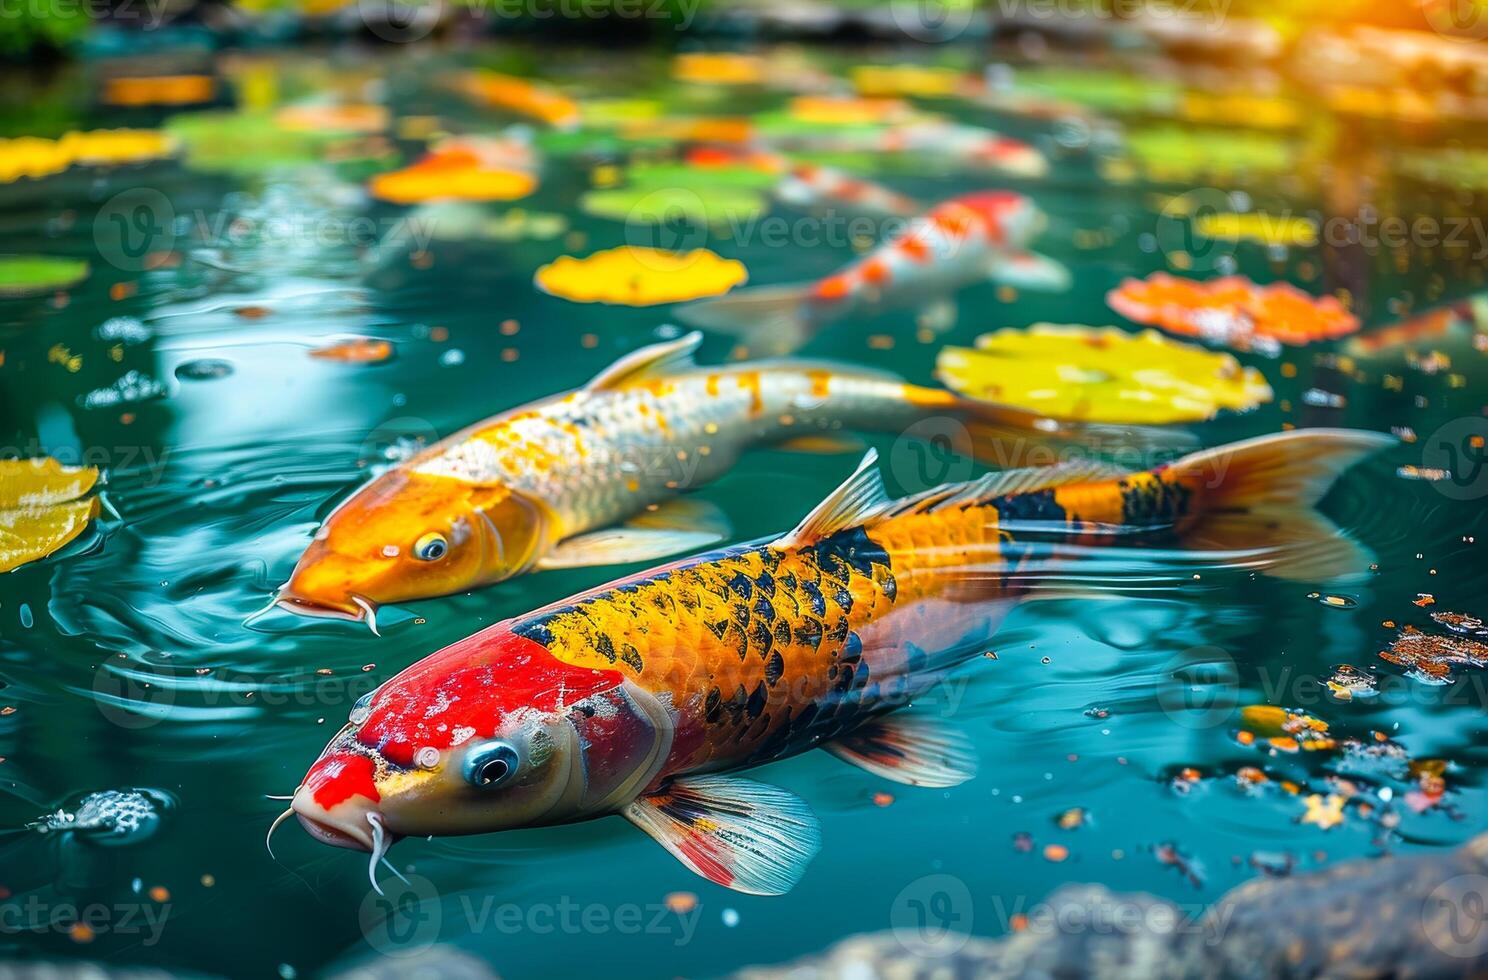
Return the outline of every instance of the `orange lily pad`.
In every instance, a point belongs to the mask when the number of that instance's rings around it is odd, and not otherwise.
[[[216,96],[216,79],[206,75],[168,75],[154,76],[117,77],[105,81],[102,100],[105,104],[117,106],[186,105],[211,102]]]
[[[1156,326],[1173,333],[1196,337],[1240,349],[1275,355],[1282,344],[1296,346],[1351,334],[1358,330],[1361,322],[1333,296],[1313,297],[1284,282],[1262,287],[1241,276],[1228,276],[1206,282],[1183,279],[1159,271],[1145,280],[1127,279],[1106,295],[1108,304],[1116,311],[1134,322]]]
[[[490,106],[503,109],[539,120],[559,129],[570,129],[577,126],[582,118],[579,104],[551,86],[514,76],[488,71],[475,71],[459,76],[453,86],[468,97]]]
[[[706,248],[683,253],[631,246],[622,246],[580,258],[564,256],[538,270],[535,277],[536,285],[545,292],[578,302],[599,302],[635,306],[645,306],[684,301],[723,294],[748,280],[747,271],[741,261],[724,259]]]
[[[408,204],[453,200],[474,201],[508,201],[527,196],[537,188],[537,178],[526,169],[492,166],[480,151],[467,146],[459,145],[431,153],[409,167],[375,176],[368,181],[368,189],[374,196],[393,203]]]
[[[673,63],[672,77],[679,81],[720,85],[751,85],[763,82],[766,72],[766,63],[764,59],[755,55],[721,52],[697,52],[677,55]]]

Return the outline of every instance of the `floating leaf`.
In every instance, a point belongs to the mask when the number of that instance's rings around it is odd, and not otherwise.
[[[1488,666],[1488,645],[1462,636],[1448,636],[1429,634],[1406,624],[1402,628],[1388,651],[1380,651],[1379,656],[1386,661],[1405,668],[1417,679],[1431,683],[1446,683],[1451,680],[1453,668],[1458,666],[1479,667]]]
[[[0,297],[19,297],[43,294],[73,286],[85,279],[90,272],[87,261],[43,256],[0,256]]]
[[[453,83],[456,90],[479,102],[533,118],[560,129],[576,128],[581,118],[581,112],[578,104],[551,86],[514,76],[488,71],[471,71],[457,77]]]
[[[1330,794],[1325,798],[1319,794],[1311,794],[1303,800],[1306,810],[1300,819],[1301,823],[1315,825],[1324,830],[1342,824],[1344,820],[1343,808],[1346,798],[1338,794]]]
[[[1256,369],[1241,366],[1232,356],[1173,341],[1150,329],[1134,336],[1119,329],[1038,324],[1026,330],[1006,329],[976,338],[976,348],[945,347],[937,357],[937,375],[946,385],[968,397],[1025,407],[1054,417],[1096,422],[1142,424],[1205,420],[1222,410],[1245,411],[1271,399],[1273,392]]]
[[[507,201],[527,196],[537,188],[537,179],[531,171],[514,167],[502,167],[492,163],[480,150],[462,145],[434,152],[409,167],[375,176],[368,181],[368,189],[376,197],[393,203],[408,204],[436,201]]]
[[[1205,282],[1183,279],[1158,271],[1145,280],[1127,279],[1106,295],[1109,306],[1130,320],[1241,349],[1276,355],[1281,344],[1297,345],[1344,336],[1358,330],[1361,322],[1333,296],[1312,297],[1284,281],[1261,287],[1241,276],[1228,276]]]
[[[883,66],[869,65],[854,67],[850,73],[850,79],[859,93],[866,96],[879,96],[948,97],[966,93],[974,89],[974,79],[964,72],[955,69],[909,64]]]
[[[722,294],[747,280],[747,272],[741,262],[724,259],[705,248],[683,253],[628,246],[623,246],[580,258],[564,256],[538,270],[534,280],[538,287],[549,293],[578,302],[600,302],[636,306],[677,302]]]
[[[0,460],[0,572],[8,572],[26,563],[47,557],[77,537],[98,513],[97,497],[85,497],[96,484],[99,474],[93,467],[68,467],[51,458],[21,460]]]
[[[74,165],[98,165],[136,163],[162,158],[173,152],[175,141],[158,130],[119,129],[69,133],[56,140],[32,137],[0,140],[0,183],[10,182],[22,177],[39,178],[60,172]]]
[[[211,102],[216,96],[216,79],[207,75],[168,75],[164,76],[122,76],[109,79],[105,82],[101,100],[106,105],[135,107],[153,105],[189,105]]]
[[[165,125],[166,132],[180,139],[186,150],[186,163],[193,168],[218,172],[254,174],[280,167],[320,164],[334,147],[336,162],[377,161],[396,155],[382,138],[366,138],[352,132],[327,128],[318,130],[285,129],[270,114],[239,112],[194,112],[175,115]]]
[[[673,61],[672,74],[674,79],[685,82],[723,85],[751,85],[763,82],[766,72],[766,62],[761,56],[721,52],[697,52],[678,54]]]
[[[714,227],[737,226],[761,213],[767,205],[764,197],[758,193],[737,189],[718,189],[702,192],[684,188],[635,187],[587,192],[580,197],[578,206],[585,214],[635,224],[670,225],[681,222]]]
[[[377,133],[387,129],[390,115],[386,107],[373,104],[306,104],[284,107],[274,114],[274,122],[283,130],[289,132],[316,132],[331,131],[349,133]]]

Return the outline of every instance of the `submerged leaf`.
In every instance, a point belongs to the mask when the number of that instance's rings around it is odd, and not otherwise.
[[[937,376],[950,388],[969,397],[1025,407],[1053,417],[1105,423],[1149,424],[1210,419],[1222,409],[1245,411],[1271,399],[1273,392],[1256,369],[1242,367],[1233,357],[1171,340],[1150,329],[1135,336],[1113,327],[1101,328],[1038,324],[1026,330],[1007,329],[978,337],[975,349],[946,347],[937,358]]]
[[[547,292],[578,302],[600,302],[636,306],[643,306],[683,301],[722,294],[747,280],[747,271],[741,262],[724,259],[705,248],[683,253],[637,247],[623,246],[580,258],[564,256],[538,270],[535,280],[537,286]]]
[[[0,460],[0,572],[7,572],[29,562],[47,557],[77,537],[98,513],[98,498],[85,496],[96,484],[99,471],[91,467],[68,467],[51,458],[21,460]]]
[[[43,294],[75,285],[85,279],[89,273],[89,265],[87,261],[44,256],[0,256],[0,297],[16,297]]]

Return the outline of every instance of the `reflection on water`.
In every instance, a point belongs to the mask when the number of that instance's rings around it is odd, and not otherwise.
[[[37,198],[3,185],[6,248],[90,256],[98,273],[67,300],[0,304],[5,444],[107,468],[105,516],[61,555],[8,574],[0,601],[0,828],[20,827],[98,791],[153,787],[177,801],[155,836],[117,848],[27,830],[0,835],[0,897],[170,907],[159,934],[95,931],[88,953],[193,969],[312,970],[388,941],[367,911],[365,862],[282,829],[271,860],[262,837],[308,764],[361,696],[414,660],[481,627],[613,577],[611,568],[540,572],[482,591],[383,610],[378,638],[357,624],[253,615],[265,606],[332,505],[384,466],[477,418],[581,383],[667,321],[661,310],[571,304],[531,288],[532,270],[558,256],[626,243],[625,227],[574,210],[595,169],[622,161],[614,141],[550,146],[540,187],[523,211],[564,217],[530,235],[371,201],[357,173],[320,160],[206,173],[172,162],[55,179]],[[887,928],[902,891],[933,873],[955,876],[975,898],[961,924],[981,934],[1007,931],[990,899],[1033,902],[1072,879],[1204,903],[1255,872],[1258,852],[1300,869],[1381,851],[1455,844],[1473,833],[1484,801],[1484,675],[1467,668],[1449,685],[1421,685],[1377,658],[1404,623],[1432,629],[1431,609],[1481,615],[1486,573],[1476,553],[1483,508],[1396,470],[1421,466],[1433,432],[1481,409],[1472,337],[1460,332],[1436,345],[1453,369],[1423,372],[1398,351],[1347,357],[1333,344],[1253,358],[1277,392],[1274,403],[1197,429],[1206,444],[1297,426],[1409,427],[1419,438],[1352,472],[1326,502],[1331,517],[1374,551],[1378,567],[1362,581],[1326,592],[1173,554],[1118,591],[1054,590],[1017,610],[983,656],[919,704],[969,732],[979,750],[981,777],[952,791],[889,789],[817,752],[772,766],[763,777],[802,795],[823,819],[826,847],[796,891],[776,900],[727,893],[689,875],[616,820],[482,837],[403,842],[393,856],[431,916],[422,927],[522,978],[598,957],[629,974],[714,975],[737,963],[785,959],[851,933]],[[982,284],[964,294],[957,343],[1007,323],[1112,321],[1106,290],[1164,265],[1152,228],[1171,184],[1107,179],[1094,143],[1069,137],[1065,121],[1048,180],[1011,179],[1051,215],[1047,250],[1076,274],[1069,295],[1017,295]],[[1419,306],[1468,294],[1472,281],[1438,254],[1419,266],[1349,247],[1308,254],[1245,244],[1226,259],[1260,281],[1284,273],[1352,289],[1369,327],[1393,321],[1402,296]],[[788,528],[846,474],[850,458],[756,450],[703,494],[728,511],[742,540]],[[929,379],[939,336],[926,341],[912,317],[873,313],[823,332],[806,351]],[[100,252],[93,217],[131,187],[164,195],[159,260],[123,275]],[[392,54],[360,76],[383,74],[394,113],[487,132],[492,119],[433,84],[429,66]],[[745,261],[758,284],[825,276],[855,255],[852,241],[781,247],[742,235],[709,245]],[[1340,214],[1359,210],[1360,186],[1263,175],[1250,188],[1255,201]],[[874,177],[929,202],[986,185],[985,175],[885,159]],[[1334,750],[1289,750],[1283,734],[1247,731],[1243,707],[1291,706],[1326,723]],[[593,98],[654,90],[658,65],[599,57],[566,67]],[[395,353],[379,364],[310,357],[310,351],[352,338],[388,340]],[[766,113],[778,98],[699,94],[679,107],[699,112]],[[1342,698],[1327,685],[1343,664],[1378,677],[1377,695]],[[0,954],[38,945],[75,954],[75,934],[0,935]],[[1353,160],[1373,136],[1360,132],[1314,147],[1324,159]],[[567,907],[605,909],[604,927],[558,926]],[[1342,823],[1324,829],[1313,797],[1343,796]],[[995,124],[1032,140],[1044,124],[1010,115]],[[695,916],[663,904],[675,891],[698,895]],[[1383,156],[1368,156],[1370,181],[1395,181]],[[710,336],[701,360],[724,360],[732,342]],[[635,907],[647,927],[620,928],[615,911]],[[1078,806],[1088,817],[1073,829],[1055,819]]]

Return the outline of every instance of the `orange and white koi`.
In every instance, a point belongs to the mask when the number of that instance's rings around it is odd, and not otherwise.
[[[898,217],[908,217],[918,213],[921,208],[910,198],[874,182],[854,177],[838,169],[812,164],[799,164],[789,168],[774,190],[776,197],[789,204],[812,209],[830,206],[839,206],[862,213]]]
[[[1144,473],[1118,473],[1091,462],[1004,472],[891,502],[870,458],[792,531],[770,541],[725,548],[624,579],[489,627],[410,666],[362,700],[296,789],[290,811],[317,840],[371,852],[370,874],[397,838],[480,833],[622,815],[702,877],[742,892],[780,895],[796,883],[823,842],[819,823],[802,799],[736,773],[819,747],[879,777],[917,786],[952,787],[974,777],[978,753],[961,735],[900,710],[983,649],[1016,603],[1050,586],[1118,587],[1122,575],[1137,575],[1148,588],[1164,568],[1175,583],[1187,579],[1168,549],[1141,557],[1154,544],[1205,550],[1216,563],[1314,583],[1362,569],[1368,554],[1312,508],[1346,468],[1394,440],[1377,433],[1321,429],[1282,433],[1204,451]]]
[[[1049,169],[1048,159],[1037,148],[1025,142],[984,128],[935,119],[928,119],[869,130],[856,129],[838,133],[827,131],[801,136],[780,138],[774,142],[782,149],[821,152],[859,152],[931,155],[959,166],[992,171],[1010,176],[1034,178],[1046,176]]]
[[[762,362],[700,368],[692,359],[702,335],[695,333],[625,355],[583,387],[498,414],[454,434],[363,486],[328,516],[273,603],[296,613],[374,622],[378,605],[452,593],[504,580],[532,569],[644,561],[707,546],[728,534],[724,517],[703,503],[677,497],[722,475],[749,445],[790,442],[818,450],[842,429],[896,431],[931,415],[962,419],[970,440],[965,450],[995,458],[1013,441],[1040,443],[1094,433],[1096,429],[1064,426],[1026,411],[980,402],[869,370],[795,361]]]
[[[691,325],[738,335],[754,350],[763,353],[785,353],[797,348],[822,326],[876,306],[920,309],[924,324],[943,331],[953,324],[957,313],[953,297],[960,288],[991,279],[1025,288],[1058,291],[1069,288],[1069,271],[1055,260],[1026,251],[1026,246],[1046,225],[1046,218],[1030,197],[1007,190],[967,194],[939,204],[909,224],[903,232],[847,267],[812,284],[756,287],[680,307],[678,316]]]

